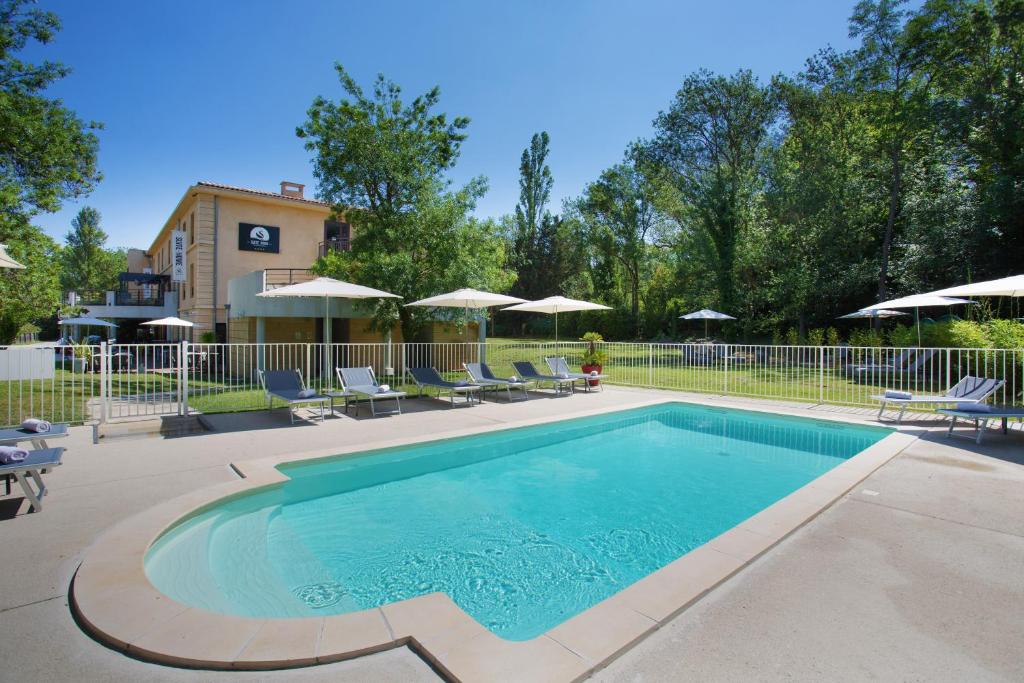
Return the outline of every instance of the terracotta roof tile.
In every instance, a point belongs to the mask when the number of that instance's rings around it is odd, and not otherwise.
[[[261,196],[289,200],[301,203],[311,204],[319,206],[329,207],[328,203],[314,199],[293,197],[274,192],[251,189],[220,183],[205,181],[198,181],[196,186],[202,186],[239,192]]]

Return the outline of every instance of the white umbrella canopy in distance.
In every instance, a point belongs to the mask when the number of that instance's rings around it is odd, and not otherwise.
[[[1019,297],[1024,296],[1024,275],[1017,275],[1004,278],[962,285],[934,291],[928,294],[946,297],[989,296],[998,296]]]
[[[58,321],[58,326],[89,327],[96,326],[98,327],[115,328],[119,326],[112,322],[97,318],[84,316],[63,319]]]
[[[467,320],[467,337],[468,335],[468,312],[470,308],[488,308],[494,306],[522,303],[526,301],[520,298],[468,288],[461,289],[412,302],[404,306],[464,308]]]
[[[862,308],[860,311],[865,311],[881,309],[896,309],[903,308],[915,310],[915,320],[917,328],[918,346],[921,345],[919,307],[945,307],[956,305],[977,303],[972,300],[941,296],[929,293],[893,299]]]
[[[153,326],[184,327],[189,328],[194,326],[195,323],[173,316],[162,318],[141,323],[142,325]]]
[[[700,319],[705,320],[705,338],[708,338],[708,320],[735,320],[736,318],[732,316],[709,309],[703,309],[680,316],[680,319],[685,319],[689,320]]]
[[[909,314],[901,311],[884,309],[869,309],[865,310],[859,310],[855,312],[837,317],[839,319],[885,318],[909,315]]]
[[[561,296],[554,296],[535,301],[529,301],[502,309],[504,311],[539,312],[537,313],[555,314],[555,341],[558,341],[558,313],[563,312],[598,310],[611,310],[611,307],[596,303],[572,299]]]
[[[6,251],[6,245],[0,243],[0,268],[19,269],[25,269],[24,265],[14,260]]]
[[[258,293],[257,297],[289,297],[324,298],[324,361],[323,372],[325,381],[330,381],[329,357],[331,321],[328,301],[333,298],[346,299],[401,298],[400,296],[392,293],[327,277],[318,277],[309,281],[288,285]]]

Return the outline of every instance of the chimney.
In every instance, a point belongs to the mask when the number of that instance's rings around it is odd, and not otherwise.
[[[286,181],[281,181],[280,186],[280,194],[287,197],[304,198],[304,185],[302,184]]]

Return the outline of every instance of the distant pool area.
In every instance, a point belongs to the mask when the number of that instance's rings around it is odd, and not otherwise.
[[[446,593],[469,615],[501,638],[525,641],[549,630],[725,532],[892,433],[890,429],[682,403],[664,404],[341,457],[283,464],[277,468],[290,479],[283,484],[234,498],[187,519],[157,539],[145,557],[145,573],[155,587],[178,602],[224,614],[263,618],[311,617],[356,612],[435,592]]]

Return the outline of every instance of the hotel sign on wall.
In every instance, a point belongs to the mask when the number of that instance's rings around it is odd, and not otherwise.
[[[174,230],[171,234],[171,244],[172,268],[171,281],[181,283],[186,281],[186,236],[184,230]]]
[[[239,250],[272,253],[280,253],[280,227],[243,223],[239,223],[238,246]]]

